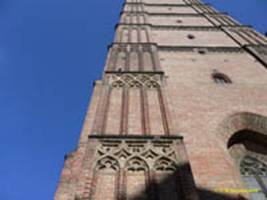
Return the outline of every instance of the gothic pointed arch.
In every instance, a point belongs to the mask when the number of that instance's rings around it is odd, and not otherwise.
[[[146,162],[146,161],[139,157],[135,156],[131,158],[127,161],[127,162],[125,166],[126,170],[129,171],[135,172],[142,171],[148,171],[149,168],[147,163]]]
[[[158,171],[175,172],[177,168],[177,164],[174,161],[167,157],[161,157],[157,160],[156,160],[153,169],[154,167],[154,170]]]
[[[266,117],[250,113],[240,113],[232,116],[225,121],[224,128],[223,130],[225,131],[224,136],[227,140],[226,144],[230,154],[235,162],[239,170],[240,179],[242,182],[244,187],[250,190],[251,188],[258,191],[250,194],[251,200],[264,199],[267,197],[267,132],[267,119]],[[230,130],[234,131],[231,134]]]
[[[240,112],[229,115],[225,118],[218,126],[216,130],[216,134],[218,134],[229,149],[230,145],[233,141],[231,138],[240,131],[244,130],[248,130],[260,133],[263,135],[267,135],[267,117],[262,115],[250,112]]]
[[[110,156],[105,156],[107,157],[104,157],[100,159],[96,162],[95,169],[97,171],[101,171],[105,170],[106,171],[113,171],[115,172],[119,171],[119,163],[114,157]]]

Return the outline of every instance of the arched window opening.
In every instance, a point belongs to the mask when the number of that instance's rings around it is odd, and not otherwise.
[[[212,74],[212,77],[215,83],[223,85],[227,84],[231,84],[232,82],[230,78],[226,75],[217,71],[218,70],[214,70]]]
[[[227,146],[230,153],[236,161],[237,165],[238,165],[240,174],[243,180],[244,186],[250,193],[250,200],[262,200],[267,199],[267,134],[248,129],[242,129],[232,135],[229,140]]]
[[[235,133],[229,140],[227,145],[229,149],[232,145],[239,144],[245,145],[244,146],[246,150],[253,152],[260,154],[266,155],[267,157],[267,151],[266,147],[267,141],[267,135],[257,132],[248,129],[244,129]]]
[[[267,197],[267,165],[253,157],[249,156],[245,156],[242,160],[240,164],[240,172],[242,176],[242,178],[247,188],[256,191],[251,193],[251,199],[254,200],[266,199]]]

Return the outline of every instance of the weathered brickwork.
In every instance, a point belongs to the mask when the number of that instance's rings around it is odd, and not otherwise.
[[[170,199],[191,200],[206,199],[210,200],[251,199],[263,199],[267,192],[267,183],[265,179],[267,172],[267,68],[267,39],[250,27],[241,25],[225,13],[220,13],[210,6],[197,0],[126,0],[116,30],[114,42],[110,45],[102,79],[95,82],[93,95],[84,122],[79,143],[75,151],[66,155],[64,166],[55,196],[55,200],[161,200]],[[252,185],[262,191],[255,194],[240,193],[228,194],[214,189],[251,189]]]

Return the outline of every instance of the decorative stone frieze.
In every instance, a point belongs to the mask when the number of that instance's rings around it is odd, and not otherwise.
[[[107,73],[106,76],[107,83],[113,87],[135,87],[139,88],[143,87],[152,88],[157,88],[161,86],[162,84],[163,74],[159,73]]]
[[[125,168],[130,171],[146,171],[150,170],[163,171],[170,171],[175,172],[179,165],[179,157],[178,152],[177,145],[181,145],[181,139],[178,137],[164,137],[162,138],[158,137],[144,138],[138,137],[114,138],[108,137],[110,138],[103,138],[99,139],[99,144],[96,150],[95,169],[100,170],[104,168],[111,168],[115,170],[115,171],[120,169]]]
[[[120,136],[89,136],[89,146],[91,142],[98,143],[94,153],[93,174],[91,184],[85,186],[89,189],[87,198],[92,199],[96,199],[103,198],[106,194],[99,193],[101,188],[105,186],[109,197],[112,195],[114,199],[157,199],[160,197],[166,199],[176,199],[197,200],[198,197],[192,174],[181,136],[173,136],[168,137],[164,136],[152,137]],[[167,182],[168,188],[163,188]],[[141,186],[141,190],[135,190]],[[132,181],[137,181],[136,183]]]

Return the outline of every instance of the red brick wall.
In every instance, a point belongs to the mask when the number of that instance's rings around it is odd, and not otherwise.
[[[249,129],[263,133],[267,133],[267,120],[262,116],[267,116],[267,88],[266,84],[267,80],[264,46],[259,47],[264,49],[252,55],[245,44],[252,48],[267,44],[266,40],[252,29],[238,26],[232,27],[237,24],[225,16],[217,12],[209,6],[193,4],[192,0],[181,1],[165,0],[157,1],[147,0],[143,4],[125,4],[121,18],[121,22],[116,29],[115,43],[110,48],[102,81],[96,82],[92,99],[84,123],[77,151],[71,154],[66,161],[55,199],[59,200],[90,199],[111,199],[131,197],[143,193],[142,199],[147,195],[152,196],[156,194],[147,193],[147,189],[156,191],[157,182],[161,182],[171,186],[159,185],[158,191],[164,190],[159,195],[159,199],[166,199],[171,192],[165,192],[174,184],[182,199],[197,199],[195,191],[196,187],[209,199],[227,199],[214,193],[214,188],[239,188],[243,186],[235,159],[244,152],[242,148],[234,147],[229,151],[227,146],[229,139],[236,132],[243,129]],[[87,137],[91,135],[114,136],[139,136],[180,135],[184,137],[185,146],[188,153],[188,159],[184,148],[175,147],[180,154],[177,159],[182,172],[161,180],[161,176],[140,171],[125,175],[123,170],[117,168],[113,174],[98,173],[96,169],[100,161],[96,159],[96,155],[102,156],[101,151],[110,151],[104,148],[97,151],[98,142]],[[215,70],[228,76],[233,84],[218,84],[211,78]],[[114,147],[124,139],[118,138],[114,143]],[[190,166],[191,165],[195,183],[192,178]],[[182,23],[177,23],[177,19],[181,19]],[[188,35],[194,36],[191,40]],[[126,1],[134,3],[139,1]],[[148,168],[154,167],[148,164]],[[112,160],[113,156],[107,157]],[[146,162],[151,163],[148,158]]]

